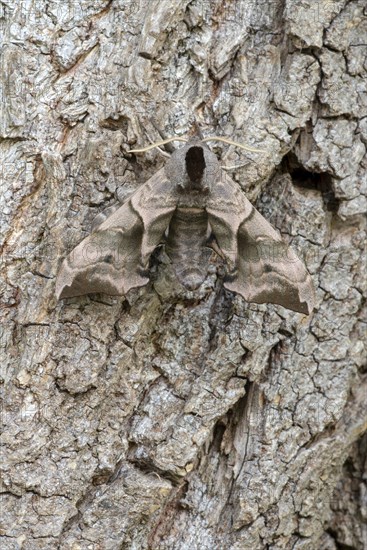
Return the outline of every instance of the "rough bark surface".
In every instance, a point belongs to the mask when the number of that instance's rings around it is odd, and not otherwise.
[[[363,549],[366,539],[366,380],[363,340],[365,286],[363,244],[365,236],[367,115],[366,6],[364,0],[230,0],[72,0],[54,1],[0,2],[2,53],[1,75],[2,245],[1,343],[4,350],[3,368],[2,550],[225,549]],[[95,295],[55,302],[54,281],[61,259],[90,232],[93,218],[129,194],[166,162],[157,150],[133,157],[126,150],[171,135],[186,135],[196,120],[205,136],[217,134],[266,150],[266,155],[249,154],[226,145],[212,147],[226,166],[240,165],[230,172],[260,211],[302,254],[317,288],[317,307],[311,318],[274,306],[249,304],[223,289],[220,266],[214,265],[204,284],[195,293],[182,290],[162,253],[152,260],[150,285],[121,299]]]

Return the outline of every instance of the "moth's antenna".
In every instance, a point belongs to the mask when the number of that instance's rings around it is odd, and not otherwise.
[[[139,149],[135,149],[127,151],[129,153],[139,153],[148,151],[156,147],[159,147],[168,143],[175,141],[185,142],[188,141],[184,138],[177,137],[173,137],[150,145],[144,148]]]
[[[248,161],[246,162],[238,165],[228,166],[221,166],[222,170],[226,171],[230,171],[247,166],[248,166],[249,162]]]
[[[233,141],[226,138],[213,136],[214,137],[210,137],[202,139],[201,141],[205,142],[214,140],[226,143],[230,145],[234,145],[235,146],[251,152],[264,153],[268,152],[267,151],[246,146]]]

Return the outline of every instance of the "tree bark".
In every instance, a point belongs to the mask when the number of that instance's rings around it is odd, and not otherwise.
[[[363,337],[365,288],[363,243],[365,238],[367,113],[366,9],[363,0],[230,0],[153,0],[35,1],[1,2],[0,21],[3,35],[1,150],[3,170],[1,220],[2,256],[2,345],[7,359],[3,361],[2,549],[7,550],[222,549],[226,550],[366,548],[366,375]],[[205,136],[218,135],[266,150],[266,154],[247,153],[225,144],[211,146],[231,175],[259,210],[303,256],[316,286],[317,305],[310,318],[272,305],[251,305],[223,288],[222,266],[215,262],[199,291],[183,291],[161,252],[152,258],[150,285],[123,297],[93,295],[56,302],[54,282],[62,258],[90,232],[93,218],[126,197],[166,163],[158,149],[133,157],[127,150],[171,135],[187,136],[195,123]]]

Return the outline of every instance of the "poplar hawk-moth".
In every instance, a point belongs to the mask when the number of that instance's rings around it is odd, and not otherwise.
[[[224,281],[224,287],[240,295],[249,302],[278,304],[288,309],[307,314],[311,313],[314,303],[314,291],[311,278],[303,263],[280,235],[247,200],[238,184],[222,170],[217,158],[199,138],[194,138],[173,153],[166,165],[141,186],[111,215],[64,259],[56,280],[56,294],[59,299],[93,293],[104,293],[112,295],[125,295],[130,289],[148,284],[149,278],[149,261],[153,252],[159,245],[163,244],[179,281],[184,287],[193,290],[200,286],[207,274],[202,260],[210,247],[225,260],[227,272]]]

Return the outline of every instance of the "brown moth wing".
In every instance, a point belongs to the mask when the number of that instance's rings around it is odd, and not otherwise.
[[[301,313],[310,314],[314,306],[314,290],[312,280],[303,263],[288,244],[283,241],[280,235],[261,215],[251,204],[243,194],[236,182],[231,179],[227,174],[222,174],[221,181],[214,184],[207,206],[209,221],[214,235],[221,250],[229,265],[229,274],[224,284],[226,288],[241,295],[249,302],[278,304],[284,307]]]
[[[56,297],[63,298],[101,292],[112,295],[122,295],[132,288],[145,285],[149,280],[146,274],[150,255],[159,244],[176,207],[177,199],[163,168],[143,185],[119,208],[100,225],[91,235],[86,238],[64,259],[56,280]]]

